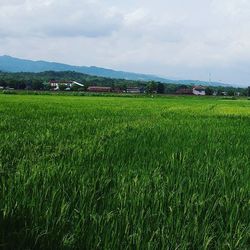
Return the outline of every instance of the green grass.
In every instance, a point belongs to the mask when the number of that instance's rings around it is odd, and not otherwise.
[[[7,249],[250,249],[250,100],[226,100],[214,98],[179,97],[157,98],[132,98],[57,96],[0,95],[0,248]]]

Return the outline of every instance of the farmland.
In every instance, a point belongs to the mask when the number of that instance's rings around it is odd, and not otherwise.
[[[1,195],[0,208],[0,248],[7,249],[203,249],[250,249],[250,100],[229,100],[218,98],[178,97],[148,98],[52,96],[4,95],[0,94],[0,191]]]

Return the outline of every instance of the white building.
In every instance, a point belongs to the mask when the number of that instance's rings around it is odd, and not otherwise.
[[[194,95],[206,96],[204,95],[206,95],[205,90],[205,88],[201,86],[197,86],[193,87],[193,90],[192,91]]]
[[[75,81],[50,81],[50,86],[55,90],[59,90],[59,86],[62,85],[63,85],[70,89],[72,86],[76,85],[80,87],[84,87],[84,85]]]

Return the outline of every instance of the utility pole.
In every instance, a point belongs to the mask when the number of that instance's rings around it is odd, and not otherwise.
[[[211,79],[212,75],[210,71],[209,76],[209,83],[211,87]]]

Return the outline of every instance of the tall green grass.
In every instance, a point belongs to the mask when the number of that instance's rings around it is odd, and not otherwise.
[[[250,249],[250,103],[246,100],[225,100],[210,98],[181,97],[161,98],[68,97],[64,96],[17,96],[0,95],[0,222],[0,248],[7,249]]]

